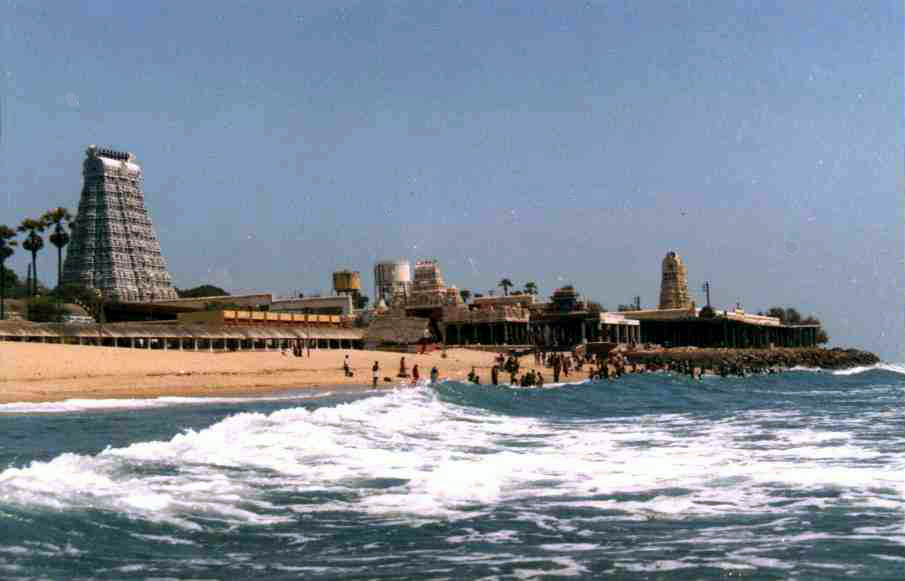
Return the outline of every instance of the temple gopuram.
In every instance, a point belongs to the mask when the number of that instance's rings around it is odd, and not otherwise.
[[[84,181],[76,218],[72,227],[72,237],[63,269],[62,283],[73,283],[96,289],[110,300],[124,302],[138,302],[177,298],[160,249],[160,245],[144,203],[142,184],[142,170],[131,153],[92,146],[87,149],[83,169]]]
[[[659,309],[684,309],[691,308],[693,304],[689,296],[687,280],[687,270],[681,259],[675,251],[668,251],[662,262],[662,273]]]

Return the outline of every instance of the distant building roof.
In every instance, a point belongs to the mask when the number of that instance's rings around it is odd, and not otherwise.
[[[403,345],[414,344],[431,337],[429,326],[430,320],[425,318],[393,315],[382,315],[375,318],[364,332],[365,341],[381,343],[389,343]]]
[[[622,315],[628,318],[644,321],[663,321],[696,319],[700,318],[701,308],[677,308],[675,309],[647,309],[631,311],[621,311]],[[783,326],[779,318],[747,313],[742,309],[734,310],[715,310],[715,315],[726,319],[761,326]]]
[[[309,338],[362,340],[363,329],[333,327],[274,325],[229,325],[145,323],[137,322],[95,325],[56,323],[33,323],[25,321],[0,321],[0,337],[46,337],[121,338],[184,338],[207,339],[302,339]]]
[[[203,297],[192,297],[172,299],[156,300],[152,304],[162,305],[189,306],[198,309],[204,309],[208,303],[223,304],[232,304],[247,307],[256,307],[266,305],[270,305],[273,301],[273,295],[270,293],[253,293],[241,295],[226,295]]]

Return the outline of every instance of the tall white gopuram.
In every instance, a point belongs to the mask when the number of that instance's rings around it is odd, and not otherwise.
[[[142,170],[131,153],[101,148],[92,145],[86,151],[87,155],[83,165],[83,188],[63,270],[63,283],[75,283],[97,289],[108,299],[129,302],[177,298],[160,249],[160,245],[144,203],[142,184]]]

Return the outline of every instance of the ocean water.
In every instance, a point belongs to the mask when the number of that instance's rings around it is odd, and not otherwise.
[[[664,374],[628,376],[618,380],[530,389],[480,387],[453,382],[385,392],[303,392],[269,398],[163,398],[151,400],[75,400],[51,404],[0,405],[0,579],[459,579],[463,578],[766,579],[902,579],[905,575],[905,419],[903,415],[903,367],[887,365],[835,373],[800,370],[777,375],[696,381]]]

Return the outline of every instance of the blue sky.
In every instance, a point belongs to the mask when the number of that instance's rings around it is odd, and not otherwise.
[[[711,280],[714,303],[754,310],[788,304],[822,318],[834,344],[860,346],[901,362],[905,345],[905,237],[903,233],[903,17],[901,3],[592,2],[438,3],[372,2],[288,3],[7,3],[0,11],[3,40],[0,223],[14,223],[56,205],[77,207],[84,147],[92,143],[134,151],[145,168],[145,198],[175,282],[180,288],[212,281],[233,291],[328,292],[333,268],[358,268],[369,286],[373,262],[384,258],[438,258],[450,283],[484,293],[505,275],[517,283],[536,281],[545,295],[566,282],[612,309],[637,294],[648,307],[658,300],[660,260],[669,249],[679,251],[688,266],[691,290],[702,303],[700,284]],[[44,252],[40,269],[52,283],[55,258]],[[19,251],[11,265],[24,274],[26,255]]]

